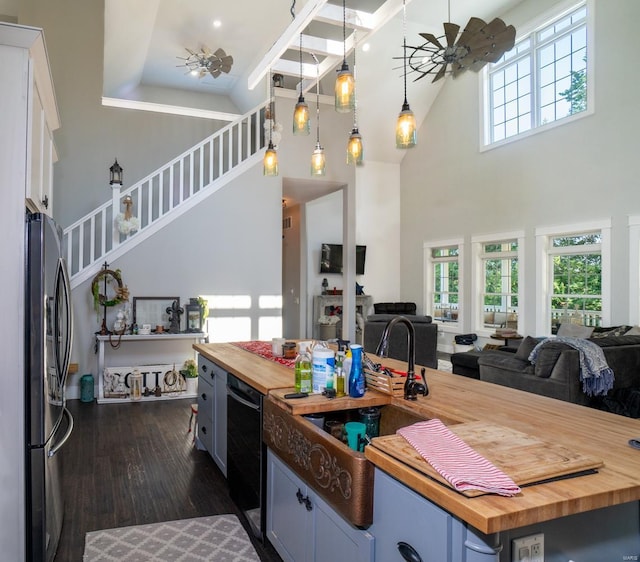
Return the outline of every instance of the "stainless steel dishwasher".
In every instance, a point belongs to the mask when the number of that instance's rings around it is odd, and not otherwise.
[[[263,394],[233,375],[229,373],[227,383],[227,476],[231,497],[246,517],[256,536],[263,540],[265,527],[266,447],[262,440],[262,418]]]

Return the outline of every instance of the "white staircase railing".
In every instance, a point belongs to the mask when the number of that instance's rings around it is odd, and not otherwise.
[[[264,103],[221,129],[135,184],[121,192],[115,206],[113,200],[102,205],[64,230],[64,243],[72,288],[96,274],[104,260],[112,260],[122,255],[168,224],[239,175],[260,159],[261,149],[265,147],[264,120]],[[115,226],[114,221],[121,209],[125,196],[130,196],[133,202],[134,215],[139,219],[139,230],[127,235],[121,234]]]

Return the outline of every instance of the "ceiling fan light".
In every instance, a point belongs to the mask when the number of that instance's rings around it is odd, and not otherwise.
[[[273,145],[272,141],[270,141],[267,149],[264,156],[263,163],[263,176],[278,176],[278,164],[277,153]]]
[[[293,135],[310,135],[310,119],[309,108],[301,94],[300,96],[294,110],[293,121]]]
[[[354,126],[349,137],[347,148],[347,164],[363,165],[363,149],[362,138],[357,127]]]
[[[324,150],[318,141],[312,155],[311,160],[311,176],[325,176],[325,170],[326,160]]]
[[[406,100],[403,104],[402,109],[398,116],[396,127],[396,147],[401,149],[412,148],[417,144],[417,130],[415,117]]]
[[[347,113],[353,110],[355,106],[355,80],[353,74],[349,69],[348,65],[344,59],[341,69],[338,73],[335,84],[335,110],[340,113]]]

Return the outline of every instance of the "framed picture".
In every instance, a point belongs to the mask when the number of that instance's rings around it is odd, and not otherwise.
[[[167,312],[167,308],[171,309],[172,303],[176,300],[179,307],[179,297],[133,297],[133,322],[140,327],[144,324],[149,324],[154,331],[158,325],[163,326],[164,330],[168,328],[170,323],[169,319],[170,313]]]
[[[200,305],[194,303],[185,305],[186,319],[186,332],[202,332],[202,317]]]

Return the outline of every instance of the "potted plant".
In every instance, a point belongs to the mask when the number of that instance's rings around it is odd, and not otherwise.
[[[193,359],[188,359],[184,362],[182,370],[180,370],[180,374],[185,378],[186,386],[186,392],[192,394],[197,394],[198,381],[197,379],[198,375],[198,371],[196,363]]]

